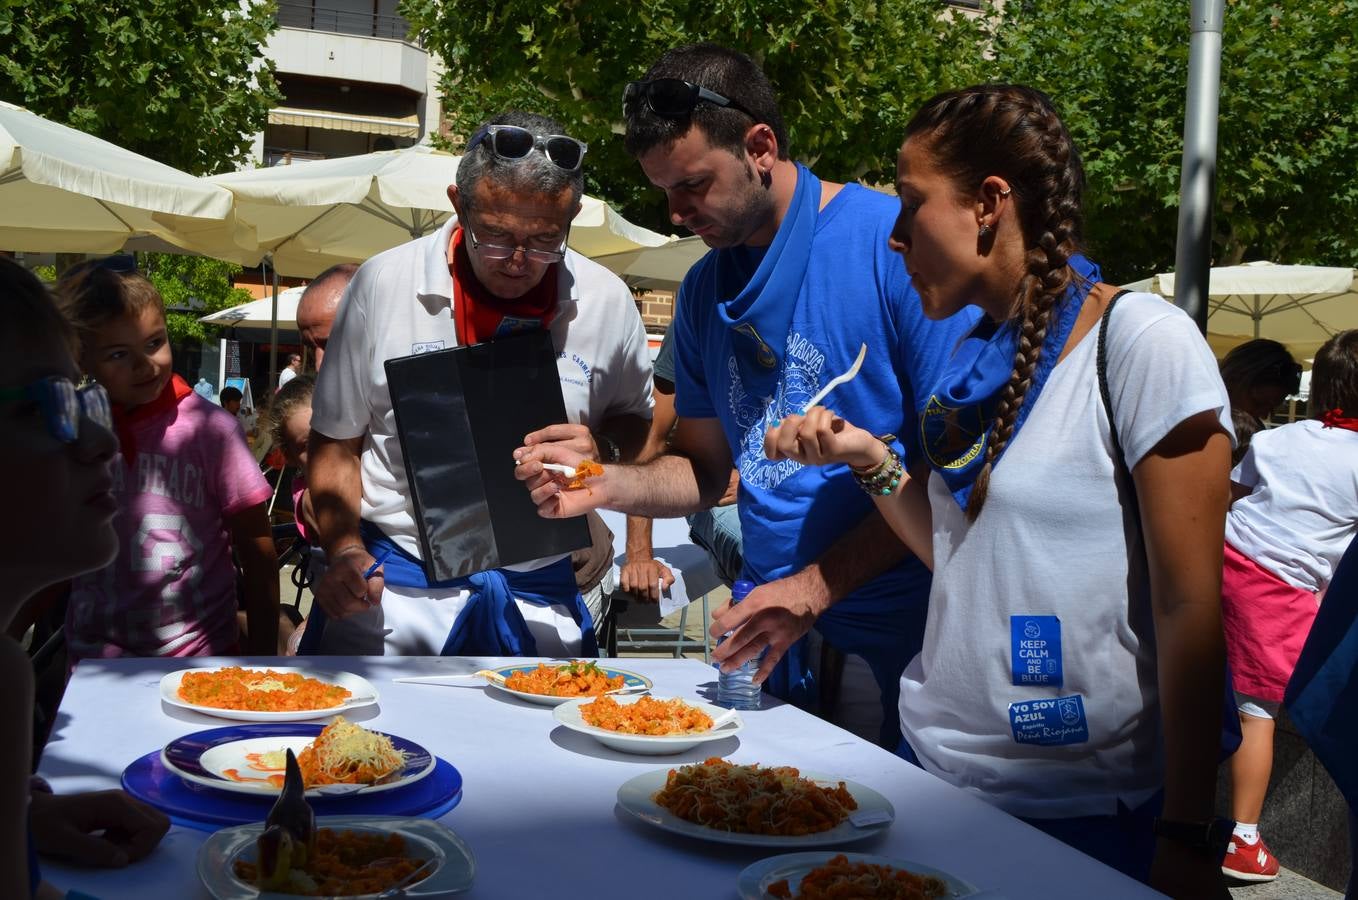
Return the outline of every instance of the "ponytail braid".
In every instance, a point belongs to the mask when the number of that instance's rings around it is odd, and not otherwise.
[[[943,94],[928,102],[907,126],[907,139],[918,135],[927,140],[940,169],[963,191],[970,194],[990,175],[1000,175],[1010,183],[1025,245],[1025,272],[1016,287],[1009,321],[1002,326],[1017,329],[1017,344],[1011,376],[999,395],[983,465],[972,487],[966,511],[968,520],[973,522],[985,504],[993,465],[1013,436],[1014,427],[1040,359],[1053,313],[1075,277],[1068,260],[1079,250],[1084,176],[1078,153],[1047,96],[1028,87],[1004,85],[983,85]]]

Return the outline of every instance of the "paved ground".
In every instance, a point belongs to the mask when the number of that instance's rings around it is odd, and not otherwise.
[[[1341,900],[1342,894],[1310,880],[1285,868],[1277,881],[1261,884],[1243,884],[1236,882],[1231,889],[1232,900]],[[663,620],[658,620],[658,607],[633,601],[618,620],[620,642],[625,639],[629,628],[665,628],[677,631],[681,614],[675,613]],[[695,601],[691,606],[684,630],[686,644],[682,656],[703,660],[702,641],[705,624],[701,623],[701,605]],[[619,657],[669,657],[675,655],[673,644],[676,638],[672,635],[652,636],[633,635],[637,640],[664,641],[665,645],[652,648],[640,647],[619,648]],[[709,609],[714,609],[729,599],[729,591],[723,587],[709,594]],[[280,578],[281,595],[285,602],[291,602],[296,592],[285,572]],[[309,592],[304,592],[302,610],[309,611],[311,599]]]

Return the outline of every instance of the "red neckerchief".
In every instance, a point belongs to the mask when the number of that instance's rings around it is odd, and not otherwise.
[[[1324,428],[1338,428],[1358,432],[1358,417],[1345,417],[1341,408],[1335,408],[1324,413],[1321,419]]]
[[[450,248],[453,261],[449,267],[453,280],[453,309],[458,341],[463,346],[470,345],[521,332],[541,330],[549,327],[556,312],[557,298],[557,265],[551,265],[537,285],[521,297],[511,300],[500,298],[490,293],[475,276],[464,240],[464,231],[459,227],[454,230]]]
[[[194,393],[192,388],[177,374],[173,374],[163,391],[152,401],[129,410],[125,409],[119,405],[114,405],[112,410],[115,430],[125,463],[130,465],[135,462],[137,451],[136,441],[133,429],[135,424],[160,415],[175,408],[184,399]]]

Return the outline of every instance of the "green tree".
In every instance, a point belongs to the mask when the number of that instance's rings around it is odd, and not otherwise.
[[[54,0],[50,2],[0,6],[0,98],[195,175],[228,171],[247,158],[253,136],[264,129],[269,108],[282,101],[273,79],[273,64],[262,57],[262,46],[275,26],[275,3],[226,0]]]
[[[921,101],[939,90],[975,81],[982,62],[979,24],[967,17],[945,14],[940,0],[664,0],[567,2],[532,0],[404,0],[401,9],[448,66],[441,88],[451,129],[465,138],[478,123],[493,114],[514,107],[554,115],[574,135],[590,144],[586,189],[612,202],[637,223],[670,232],[662,194],[650,188],[635,161],[626,154],[620,138],[623,84],[639,77],[665,49],[705,39],[741,50],[759,60],[775,86],[789,131],[792,154],[828,179],[894,183],[894,158],[907,118]]]
[[[1358,266],[1358,103],[1358,0],[1227,0],[1224,18],[1217,182],[1213,240],[1214,266],[1265,258],[1280,262]],[[1036,86],[1052,95],[1082,152],[1089,182],[1086,206],[1088,243],[1111,281],[1126,281],[1172,268],[1175,254],[1189,38],[1189,8],[1182,0],[1011,2],[999,13],[989,9],[997,78]]]

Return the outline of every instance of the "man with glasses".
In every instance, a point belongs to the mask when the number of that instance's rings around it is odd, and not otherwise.
[[[420,565],[420,544],[383,365],[389,359],[488,341],[529,330],[548,330],[553,338],[568,421],[525,437],[533,445],[559,445],[605,463],[633,455],[643,442],[649,425],[651,381],[644,329],[629,290],[615,275],[566,247],[570,223],[580,208],[584,144],[563,134],[558,123],[537,115],[510,112],[482,125],[469,140],[448,195],[456,215],[436,233],[385,252],[362,264],[351,281],[329,335],[313,401],[308,475],[328,570],[315,588],[316,605],[328,620],[322,630],[313,611],[302,650],[335,653],[597,655],[591,615],[578,593],[569,557],[479,574],[474,583],[428,584]]]
[[[764,434],[785,415],[798,412],[831,379],[850,369],[865,342],[866,355],[856,380],[835,389],[825,402],[854,422],[861,417],[913,460],[914,410],[969,321],[927,322],[903,266],[886,245],[898,208],[896,200],[861,187],[822,182],[790,158],[788,138],[771,84],[758,66],[742,54],[707,43],[670,50],[623,93],[626,145],[653,184],[666,192],[673,223],[685,226],[713,249],[688,272],[680,288],[674,325],[677,426],[669,453],[644,466],[613,468],[596,494],[627,513],[669,517],[709,507],[724,494],[733,464],[740,474],[738,506],[744,541],[744,575],[761,585],[739,605],[715,612],[712,635],[730,633],[713,655],[726,669],[763,655],[757,678],[770,688],[894,749],[900,739],[896,709],[901,671],[921,645],[930,575],[893,535],[846,467],[815,468],[764,457]],[[527,448],[519,471],[547,510],[575,515],[591,497],[559,494],[528,461],[567,462],[553,451]]]

